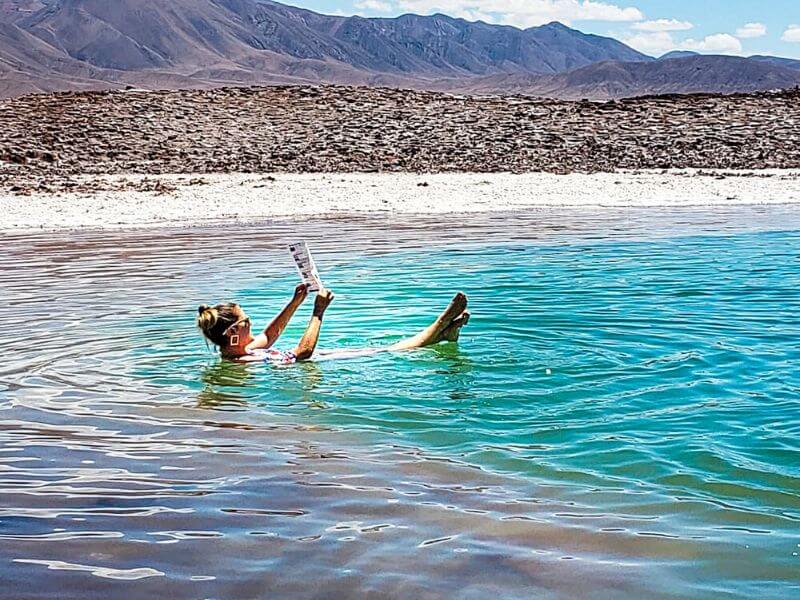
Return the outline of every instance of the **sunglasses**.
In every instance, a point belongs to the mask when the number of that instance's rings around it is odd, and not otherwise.
[[[245,324],[249,327],[251,323],[249,316],[237,321],[228,327],[223,333],[224,336],[229,338],[228,343],[231,346],[235,346],[239,344],[239,334],[229,335],[230,331],[239,327],[240,325]]]

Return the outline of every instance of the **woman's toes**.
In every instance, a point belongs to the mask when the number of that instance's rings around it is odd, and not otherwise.
[[[459,291],[453,298],[450,303],[445,312],[446,315],[452,315],[457,316],[465,310],[467,306],[467,299],[466,295]]]
[[[468,323],[470,318],[470,312],[465,310],[458,317],[454,318],[442,334],[442,339],[449,341],[457,341],[462,327]]]

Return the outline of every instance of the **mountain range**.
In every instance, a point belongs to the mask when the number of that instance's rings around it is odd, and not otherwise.
[[[338,84],[418,88],[466,93],[514,93],[569,98],[602,99],[654,94],[699,92],[742,92],[800,86],[800,61],[764,56],[746,58],[673,53],[657,60],[611,38],[585,34],[556,22],[526,29],[456,19],[443,15],[376,18],[329,16],[267,0],[0,0],[0,96],[71,89],[98,89],[131,86],[150,88],[183,88],[262,84]]]

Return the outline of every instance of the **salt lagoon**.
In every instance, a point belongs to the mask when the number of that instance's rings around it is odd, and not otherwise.
[[[252,597],[272,595],[450,598],[609,597],[651,598],[788,597],[797,592],[800,510],[798,371],[800,323],[800,217],[792,206],[584,210],[562,209],[450,216],[358,216],[202,228],[0,234],[5,358],[0,370],[0,577],[7,597]],[[300,235],[309,241],[325,280],[338,295],[325,320],[319,348],[355,348],[392,342],[428,323],[458,288],[469,294],[473,317],[460,342],[407,353],[281,366],[222,364],[192,324],[200,302],[237,299],[262,326],[291,294],[296,276],[284,243]],[[286,346],[300,336],[306,315],[303,308],[283,337]]]

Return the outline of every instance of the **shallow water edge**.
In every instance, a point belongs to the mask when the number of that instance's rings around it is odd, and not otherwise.
[[[215,225],[229,226],[234,222],[249,223],[278,218],[374,218],[417,219],[426,214],[503,213],[518,211],[589,210],[593,212],[648,207],[656,211],[685,207],[706,208],[800,203],[800,170],[731,171],[687,169],[558,175],[547,173],[511,173],[407,174],[398,173],[240,174],[113,175],[79,177],[62,193],[43,193],[33,189],[23,195],[0,194],[0,230],[11,231],[83,229],[119,229],[174,226],[191,227]]]

